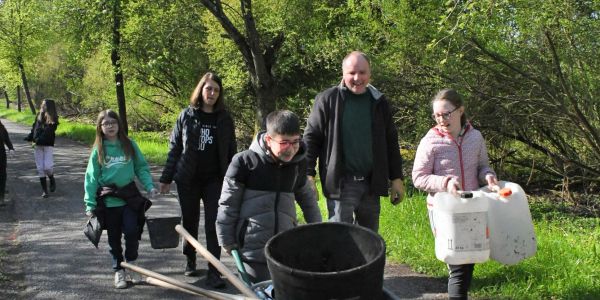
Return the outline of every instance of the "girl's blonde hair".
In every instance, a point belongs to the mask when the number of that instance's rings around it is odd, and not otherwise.
[[[124,152],[127,159],[135,157],[135,152],[132,144],[130,140],[122,129],[122,123],[118,114],[112,110],[108,109],[100,112],[97,118],[96,127],[96,136],[94,146],[97,150],[98,154],[98,161],[100,165],[104,165],[104,152],[103,145],[104,135],[102,131],[102,123],[106,116],[114,119],[117,121],[118,127],[117,137],[120,142]]]

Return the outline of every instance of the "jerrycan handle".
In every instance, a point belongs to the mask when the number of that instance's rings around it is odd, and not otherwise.
[[[460,198],[463,199],[468,199],[473,198],[473,192],[461,191],[459,193]]]

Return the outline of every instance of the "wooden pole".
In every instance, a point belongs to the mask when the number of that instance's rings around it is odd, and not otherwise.
[[[203,246],[194,238],[180,225],[176,225],[175,230],[193,246],[194,246],[199,253],[204,257],[219,271],[240,291],[246,296],[254,299],[258,299],[255,293],[250,290],[243,281],[242,281],[234,274],[221,262],[215,257]]]
[[[200,288],[195,286],[163,275],[131,264],[122,261],[121,266],[125,268],[147,276],[155,278],[170,284],[178,287],[184,289],[203,295],[212,299],[223,300],[236,300],[233,298],[229,297],[222,294]]]
[[[146,282],[153,285],[171,289],[176,290],[194,295],[201,296],[205,296],[201,294],[190,290],[184,289],[166,282],[156,278],[152,277],[146,277]],[[232,295],[218,292],[214,291],[214,293],[221,294],[226,296],[233,300],[245,300],[249,298],[243,296],[237,295]]]

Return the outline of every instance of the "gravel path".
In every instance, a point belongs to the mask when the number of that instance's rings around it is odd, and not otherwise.
[[[3,123],[9,132],[17,154],[8,160],[7,205],[0,208],[0,299],[200,299],[187,294],[147,284],[134,285],[122,290],[113,289],[113,275],[105,232],[97,250],[81,233],[85,222],[83,199],[83,179],[90,148],[83,144],[61,137],[57,137],[54,157],[57,189],[49,198],[43,199],[30,144],[23,140],[30,128],[2,119]],[[411,271],[407,266],[388,264],[385,271],[385,287],[400,299],[445,299],[445,280],[427,277]],[[146,229],[140,244],[137,265],[205,289],[202,277],[189,278],[182,275],[185,260],[180,248],[157,250],[150,248],[149,238]],[[164,196],[153,200],[153,206],[148,212],[149,217],[179,215],[179,207],[174,195]],[[231,258],[224,254],[222,260],[232,270],[236,270]],[[152,166],[154,178],[158,179],[160,168]],[[235,289],[229,284],[225,292],[236,293]],[[207,267],[199,255],[199,267]],[[198,241],[204,241],[203,235]]]

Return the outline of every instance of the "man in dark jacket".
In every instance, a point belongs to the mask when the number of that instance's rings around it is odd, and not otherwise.
[[[340,85],[328,89],[317,95],[304,132],[304,141],[307,146],[307,177],[314,185],[315,168],[319,159],[319,174],[324,194],[327,198],[330,221],[355,223],[378,232],[380,204],[379,197],[388,195],[389,180],[391,180],[392,194],[390,198],[393,204],[400,203],[404,193],[402,167],[402,160],[399,149],[397,132],[393,121],[389,103],[383,94],[369,84],[371,72],[368,58],[363,52],[353,51],[345,57],[342,64],[343,79]]]
[[[306,177],[305,147],[302,142],[298,116],[286,110],[271,112],[267,117],[267,131],[259,133],[248,150],[236,154],[228,168],[224,181],[219,206],[216,226],[219,243],[229,254],[232,249],[239,249],[247,272],[255,283],[270,279],[263,247],[271,237],[278,233],[295,227],[297,223],[295,202],[298,203],[304,214],[305,219],[308,223],[321,222],[321,215],[316,201],[317,197]]]

